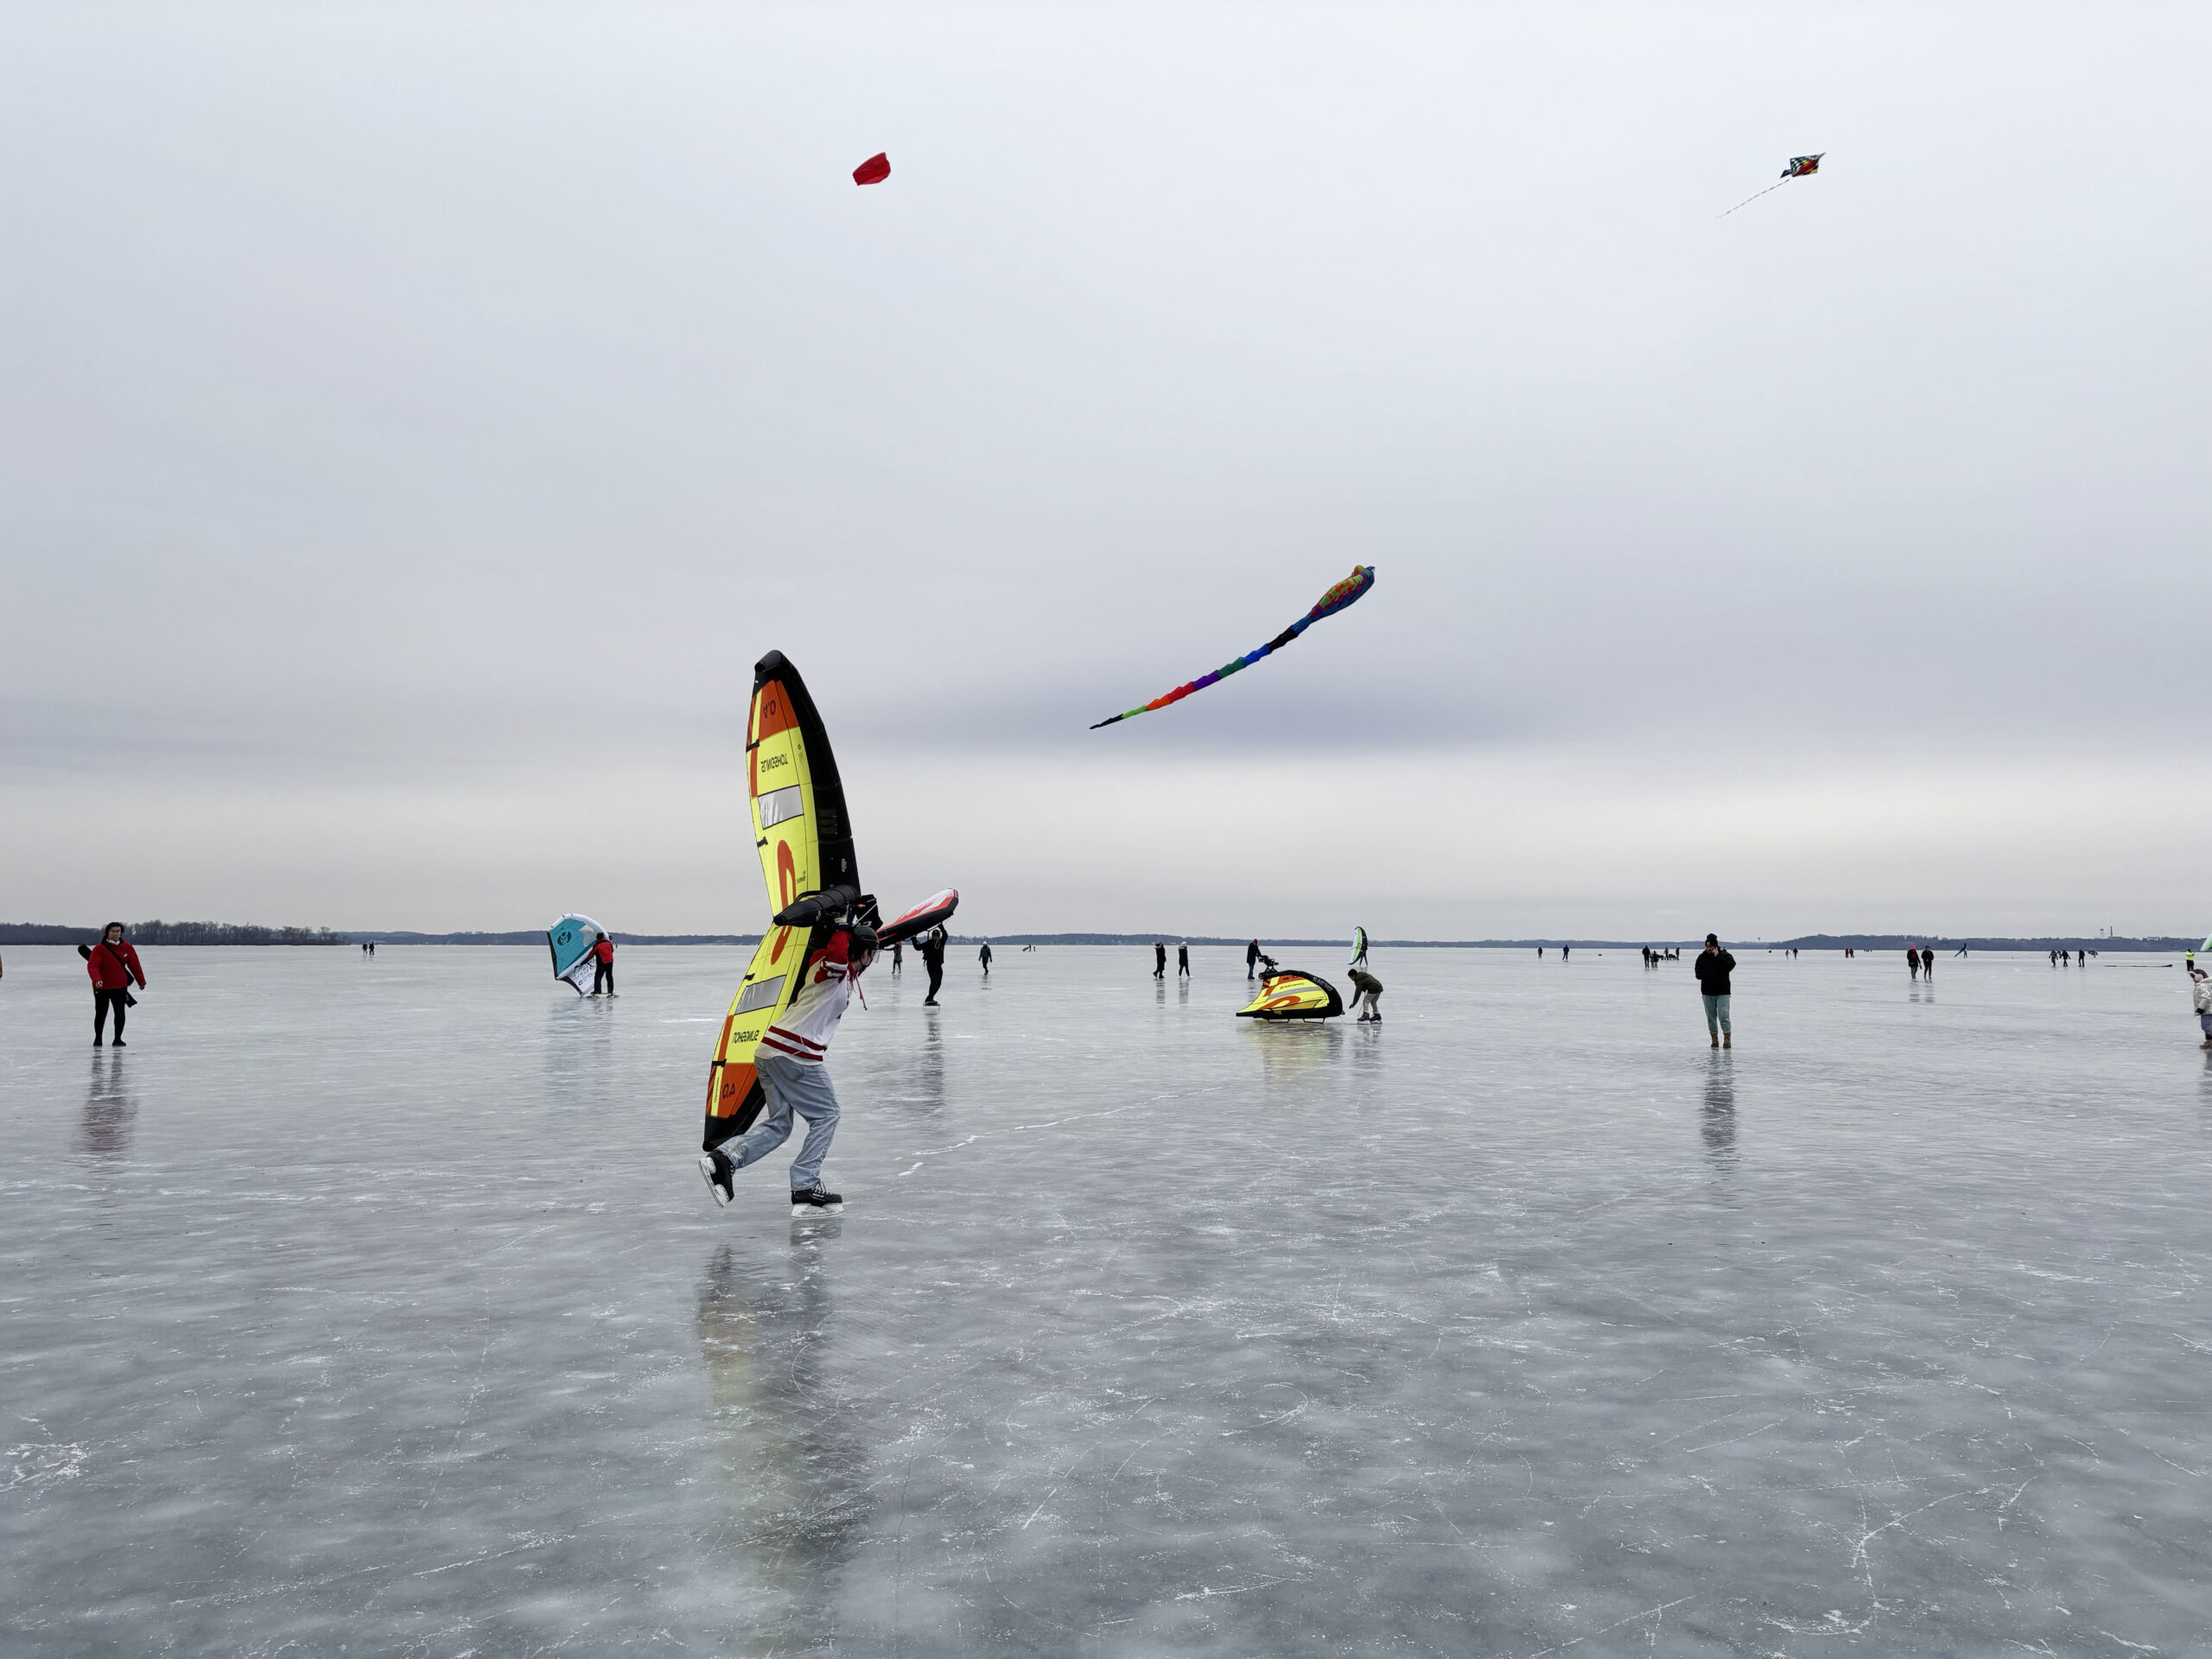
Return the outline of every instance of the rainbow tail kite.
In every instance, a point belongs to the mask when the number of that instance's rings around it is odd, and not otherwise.
[[[1374,567],[1356,566],[1351,576],[1330,588],[1309,612],[1269,642],[1215,671],[1139,707],[1093,724],[1091,730],[1170,705],[1249,666],[1296,639],[1312,623],[1343,610],[1364,595],[1375,580]]]

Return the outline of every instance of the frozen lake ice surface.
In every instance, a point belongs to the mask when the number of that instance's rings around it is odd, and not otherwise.
[[[2212,1653],[2211,1081],[2177,966],[2126,955],[2060,972],[2038,956],[1945,958],[1923,988],[1893,958],[1738,952],[1733,1052],[1709,1050],[1688,960],[1647,972],[1634,953],[1376,950],[1386,1023],[1255,1028],[1239,950],[1197,949],[1192,984],[1152,980],[1150,949],[1001,949],[988,986],[957,948],[941,1010],[923,1010],[920,973],[871,972],[831,1055],[844,1118],[826,1173],[845,1214],[792,1223],[779,1153],[717,1211],[694,1167],[708,1060],[745,950],[625,949],[617,1001],[579,1001],[533,949],[154,949],[127,1051],[91,1049],[87,983],[72,950],[10,949],[0,988],[0,1084],[9,1146],[0,1257],[0,1624],[8,1655],[707,1653],[995,1656]],[[1282,950],[1282,961],[1341,979],[1342,950]]]

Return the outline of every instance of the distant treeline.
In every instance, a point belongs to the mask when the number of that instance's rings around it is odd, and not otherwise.
[[[324,928],[276,927],[207,922],[169,922],[156,920],[125,925],[126,937],[135,944],[196,946],[232,945],[338,945],[353,943],[348,936]],[[103,938],[103,928],[0,924],[0,944],[92,944]]]
[[[158,920],[126,925],[128,938],[141,945],[386,944],[543,946],[544,930],[433,933],[399,931],[276,928],[209,922],[173,923]],[[1725,940],[1733,951],[1786,949],[1902,952],[1910,944],[1954,952],[1963,944],[1969,951],[2180,951],[2199,943],[2193,938],[1973,938],[1902,933],[1887,935],[1815,935],[1770,941]],[[1701,939],[1611,939],[1544,938],[1468,940],[1374,939],[1372,949],[1576,949],[1701,948]],[[1247,939],[1166,932],[1003,934],[988,936],[995,946],[1074,945],[1144,948],[1159,942],[1243,950]],[[100,938],[99,928],[0,924],[0,944],[90,944]],[[617,931],[609,935],[618,945],[754,945],[760,934],[637,935]],[[1261,938],[1267,950],[1343,948],[1348,938]],[[987,936],[954,935],[954,943],[974,945]]]
[[[2177,950],[2196,946],[2196,939],[2176,938],[1961,938],[1926,934],[1809,936],[1770,941],[1724,940],[1734,952],[1775,949],[1897,950],[1914,945],[1943,950],[2044,951],[2057,949],[2122,951]],[[1646,945],[1661,949],[1702,949],[1701,936],[1694,939],[1611,939],[1564,938],[1464,940],[1372,939],[1370,949],[1515,949],[1559,948],[1634,950]],[[1150,948],[1155,942],[1243,948],[1247,939],[1183,935],[1167,931],[1147,934],[1104,933],[1013,934],[990,936],[995,945],[1096,945]],[[1263,950],[1345,947],[1348,936],[1323,939],[1260,937]]]
[[[1926,934],[1809,936],[1783,941],[1730,942],[1733,950],[1789,948],[1819,950],[1892,950],[1901,952],[1913,944],[1941,950],[2047,951],[2058,949],[2095,951],[2172,951],[2194,948],[2199,942],[2195,938],[2152,937],[2141,938],[2050,937],[2044,938],[1968,938]]]
[[[545,947],[549,938],[545,929],[528,931],[491,932],[473,931],[435,933],[399,931],[351,930],[346,937],[352,942],[372,942],[380,944],[487,945],[505,946],[531,945]],[[618,945],[757,945],[761,935],[696,934],[648,936],[612,931],[608,937]]]

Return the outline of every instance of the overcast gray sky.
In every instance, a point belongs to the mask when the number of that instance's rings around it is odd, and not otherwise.
[[[754,930],[765,913],[739,768],[752,662],[781,647],[815,688],[848,778],[864,874],[889,905],[957,884],[969,929],[1484,936],[2212,927],[2207,765],[2212,195],[2199,162],[2212,9],[2180,6],[463,7],[12,6],[0,11],[0,920],[195,917],[348,926],[524,928],[573,906],[634,931]],[[1261,667],[1159,715],[1085,729],[1271,637],[1359,561],[1379,569],[1370,595]],[[1717,218],[1808,150],[1823,171]],[[850,168],[882,149],[893,177],[860,190]]]

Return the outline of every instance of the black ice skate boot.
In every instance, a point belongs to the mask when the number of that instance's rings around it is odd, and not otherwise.
[[[712,1192],[718,1205],[727,1206],[734,1198],[733,1178],[736,1168],[726,1154],[717,1149],[702,1154],[698,1160],[698,1165]]]

